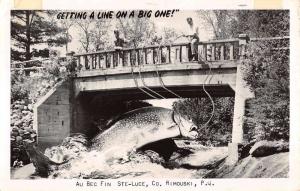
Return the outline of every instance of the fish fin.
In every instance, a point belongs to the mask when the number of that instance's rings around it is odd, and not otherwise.
[[[178,126],[175,122],[171,124],[167,129],[171,129],[177,126]]]

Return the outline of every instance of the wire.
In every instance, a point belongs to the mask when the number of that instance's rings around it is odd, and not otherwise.
[[[159,73],[158,69],[157,64],[154,63],[155,65],[157,75],[159,79],[160,84],[162,88],[174,95],[178,98],[183,99],[183,98],[174,92],[169,89],[165,86],[161,77],[159,74]],[[183,36],[184,35],[179,35],[181,36],[177,36],[173,41],[173,42],[177,40],[179,38]],[[162,47],[160,42],[158,49],[159,51],[161,47]],[[157,60],[159,60],[159,64],[161,64],[161,59],[161,58]],[[170,43],[169,46],[171,47]]]
[[[213,117],[214,115],[215,109],[215,105],[213,100],[210,94],[206,91],[205,86],[207,80],[211,74],[211,68],[209,62],[206,62],[209,64],[207,64],[209,68],[209,72],[204,81],[202,85],[202,88],[203,90],[209,98],[212,104],[213,109],[212,110],[211,115],[209,119],[203,126],[204,127],[206,127],[209,123]],[[202,61],[206,63],[205,59],[203,59],[203,58],[200,54],[200,56],[202,60]],[[212,64],[211,60],[210,61]]]
[[[200,55],[199,55],[203,62],[207,64],[209,68],[209,70],[208,74],[205,79],[202,85],[202,88],[205,93],[209,98],[212,104],[212,111],[210,117],[207,122],[203,125],[203,127],[207,126],[212,119],[214,115],[215,109],[215,105],[213,100],[211,96],[207,90],[206,91],[205,85],[209,77],[210,75],[211,77],[211,70],[210,63],[205,60],[207,59],[202,59],[204,58]],[[156,72],[157,74],[162,87],[166,90],[174,95],[178,98],[182,98],[174,92],[165,87],[165,86],[162,79],[159,74],[158,69],[156,64]],[[177,37],[172,41],[174,41],[183,36],[185,35],[181,35]],[[161,44],[159,45],[159,49],[160,51]],[[160,59],[160,63],[161,65],[161,61]],[[211,59],[210,62],[212,63]],[[169,46],[171,46],[170,44]]]
[[[134,76],[132,64],[130,63],[129,63],[131,67],[131,74],[135,84],[137,88],[149,96],[154,99],[158,99],[156,97],[147,92],[141,88],[140,88],[136,79]]]
[[[139,75],[144,87],[151,92],[155,94],[161,98],[163,99],[167,99],[165,97],[158,93],[148,87],[147,86],[145,83],[143,78],[141,74],[141,65],[139,65]]]

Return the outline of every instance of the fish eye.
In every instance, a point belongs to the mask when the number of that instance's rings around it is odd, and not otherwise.
[[[190,130],[191,131],[196,131],[197,130],[196,126],[192,126]]]

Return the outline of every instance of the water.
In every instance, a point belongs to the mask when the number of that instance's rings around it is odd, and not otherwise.
[[[63,153],[73,153],[73,155],[69,162],[58,167],[50,174],[49,178],[60,178],[69,179],[74,178],[105,179],[109,178],[113,179],[118,178],[178,178],[201,178],[211,170],[197,168],[197,166],[205,165],[213,160],[218,160],[223,157],[224,157],[227,152],[226,148],[214,148],[214,149],[205,147],[195,144],[189,144],[190,149],[195,153],[185,157],[181,157],[179,153],[173,153],[169,162],[164,161],[158,154],[152,151],[126,153],[122,153],[120,146],[113,147],[109,150],[105,151],[90,150],[78,144],[78,139],[75,143],[71,141],[67,144],[67,149],[61,146],[60,148]],[[181,164],[188,164],[194,168],[191,169],[183,168]],[[176,141],[177,145],[182,147],[187,145],[184,145],[183,141]],[[57,159],[55,152],[52,156],[47,155],[53,160]]]

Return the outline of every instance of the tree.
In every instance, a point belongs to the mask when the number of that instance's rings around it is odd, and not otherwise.
[[[79,41],[81,44],[85,52],[89,52],[91,48],[90,48],[92,32],[91,33],[92,26],[94,21],[90,19],[85,19],[87,20],[79,20],[76,22],[80,29],[81,29],[82,33],[79,33],[80,37]]]
[[[287,10],[230,10],[214,10],[210,11],[206,10],[202,10],[198,11],[198,15],[203,22],[204,26],[209,27],[213,32],[216,40],[217,39],[235,38],[242,33],[247,34],[251,37],[266,37],[285,36],[289,35],[289,11]]]
[[[283,139],[288,141],[289,137],[289,107],[290,103],[289,98],[289,50],[274,50],[274,42],[259,42],[249,47],[249,56],[243,63],[245,67],[245,80],[255,94],[255,98],[248,101],[248,104],[246,118],[247,123],[246,126],[249,135],[249,139],[262,140],[260,139],[275,140]]]
[[[233,33],[232,29],[234,28],[233,25],[236,24],[237,17],[236,16],[236,11],[230,10],[200,10],[199,12],[198,10],[198,15],[203,22],[204,26],[211,28],[212,31],[215,39],[225,39],[232,38],[234,34]]]
[[[112,46],[112,42],[109,42],[109,37],[108,32],[111,26],[111,24],[110,20],[105,20],[105,19],[103,20],[96,20],[94,29],[92,31],[92,40],[91,44],[94,50],[98,51],[101,50],[109,49]]]
[[[61,26],[62,24],[62,29],[63,29],[66,41],[65,45],[66,49],[66,53],[68,53],[69,52],[68,47],[68,43],[71,42],[72,38],[72,37],[69,32],[70,28],[75,24],[75,21],[70,19],[62,19],[61,21],[60,19]]]
[[[117,24],[117,29],[121,31],[126,39],[129,41],[129,46],[133,47],[146,46],[151,44],[156,32],[155,26],[153,22],[151,22],[149,18],[140,18],[134,17],[136,18],[124,19],[120,19],[119,17]]]
[[[101,20],[88,19],[84,20],[78,20],[76,23],[77,25],[81,31],[79,34],[80,38],[79,39],[80,44],[81,42],[82,47],[85,52],[100,50],[109,47],[108,35],[108,31],[110,28],[110,22],[106,20]]]
[[[64,45],[66,41],[65,37],[61,35],[62,33],[62,28],[58,27],[55,22],[51,22],[51,18],[52,14],[51,11],[24,10],[11,10],[11,33],[12,43],[11,56],[12,60],[30,60],[32,56],[32,46],[40,44],[47,44],[51,46],[59,46]]]

